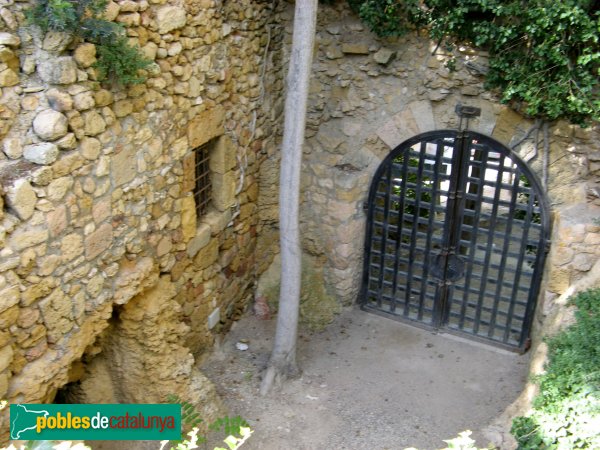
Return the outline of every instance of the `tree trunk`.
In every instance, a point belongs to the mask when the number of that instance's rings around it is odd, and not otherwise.
[[[318,0],[296,0],[291,56],[288,70],[284,130],[282,149],[280,179],[280,229],[281,275],[279,306],[275,342],[269,365],[264,375],[261,387],[261,394],[265,395],[276,384],[299,373],[296,361],[296,346],[299,310],[301,279],[301,253],[299,229],[300,172],[305,129],[307,103],[315,34]]]

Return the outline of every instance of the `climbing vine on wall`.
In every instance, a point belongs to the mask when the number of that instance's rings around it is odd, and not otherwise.
[[[360,17],[380,36],[396,36],[403,35],[415,25],[423,25],[425,16],[423,10],[419,8],[419,0],[347,0],[353,10],[359,13]]]
[[[427,27],[432,38],[452,44],[461,42],[470,44],[488,51],[490,55],[486,86],[500,90],[502,100],[528,116],[549,120],[563,118],[580,125],[600,120],[599,75],[600,67],[600,11],[596,1],[590,0],[536,0],[525,2],[521,0],[427,0],[420,2],[413,0],[347,0],[374,32],[381,36],[399,36],[412,27]]]
[[[140,76],[139,71],[148,67],[152,62],[143,57],[139,50],[129,45],[124,29],[119,25],[104,19],[103,15],[107,5],[107,0],[36,0],[35,5],[27,11],[27,17],[29,22],[40,27],[44,32],[51,31],[65,32],[85,41],[95,44],[97,53],[97,61],[94,66],[96,68],[99,81],[112,80],[122,84],[134,84],[144,82],[144,77]]]

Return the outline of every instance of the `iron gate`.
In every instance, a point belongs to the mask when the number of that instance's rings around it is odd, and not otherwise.
[[[425,133],[407,140],[392,151],[380,165],[372,182],[367,205],[367,226],[363,280],[360,302],[363,309],[413,321],[424,326],[463,334],[521,352],[526,348],[546,255],[549,248],[549,208],[537,178],[520,158],[503,145],[488,136],[469,131],[444,130]]]

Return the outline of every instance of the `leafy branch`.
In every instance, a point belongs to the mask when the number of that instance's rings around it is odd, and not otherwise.
[[[198,427],[202,421],[200,414],[192,404],[183,400],[176,395],[167,395],[167,401],[171,403],[177,403],[181,405],[182,409],[182,422],[188,427],[192,427],[191,431],[187,433],[190,438],[174,442],[175,447],[171,446],[169,450],[187,450],[199,448],[197,444],[206,442],[206,438],[198,434],[199,430]],[[222,441],[228,446],[229,450],[237,450],[248,440],[253,432],[247,422],[239,416],[234,417],[223,417],[210,424],[208,428],[213,431],[223,432],[227,437]],[[166,449],[170,441],[161,441],[161,445],[160,450]],[[215,447],[215,450],[227,450],[221,447]]]
[[[39,26],[45,32],[51,31],[64,32],[91,43],[95,44],[97,52],[97,60],[94,65],[100,81],[111,80],[124,85],[141,83],[145,81],[144,77],[139,75],[139,71],[147,68],[152,62],[142,56],[138,48],[133,47],[129,44],[123,27],[113,22],[108,21],[102,17],[107,7],[107,0],[36,0],[35,5],[25,12],[29,23]]]
[[[466,43],[487,50],[490,56],[485,85],[490,89],[498,89],[504,102],[528,116],[550,121],[563,118],[581,126],[600,119],[600,71],[600,12],[593,1],[585,0],[557,2],[553,0],[536,0],[525,3],[521,0],[425,0],[421,2],[410,0],[348,0],[351,6],[376,34],[383,36],[399,36],[416,27],[426,27],[433,40]]]

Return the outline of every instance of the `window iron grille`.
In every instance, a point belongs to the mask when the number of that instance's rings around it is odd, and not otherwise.
[[[210,150],[212,146],[211,141],[199,147],[194,150],[195,158],[195,172],[194,195],[197,217],[204,215],[206,213],[212,197],[212,187],[209,164]]]

